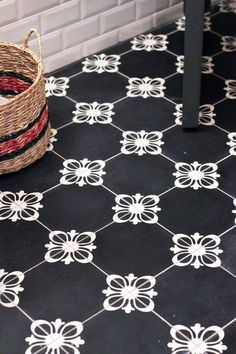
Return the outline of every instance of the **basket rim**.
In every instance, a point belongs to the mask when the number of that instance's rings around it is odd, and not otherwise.
[[[11,98],[5,103],[0,105],[0,108],[4,108],[6,107],[13,102],[16,102],[28,94],[30,90],[34,89],[34,88],[37,84],[40,78],[43,74],[43,66],[42,62],[34,52],[28,48],[23,48],[23,46],[18,44],[10,43],[12,42],[2,41],[0,39],[0,47],[3,46],[9,46],[14,47],[16,48],[22,52],[26,52],[30,55],[37,65],[37,69],[38,69],[37,75],[34,81],[30,86],[30,87],[26,89],[26,90]]]

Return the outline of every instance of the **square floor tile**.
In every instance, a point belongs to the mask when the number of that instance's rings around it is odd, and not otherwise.
[[[165,129],[174,124],[174,117],[175,105],[162,98],[156,98],[150,97],[146,100],[140,97],[131,98],[127,98],[115,104],[115,114],[113,117],[113,122],[121,128],[125,130],[139,131],[143,129],[147,131],[161,131]]]
[[[80,187],[76,185],[63,185],[45,194],[44,199],[43,207],[40,212],[40,220],[44,222],[53,230],[67,230],[78,229],[81,231],[94,231],[108,223],[112,220],[113,213],[111,207],[113,206],[115,197],[106,190],[101,187],[86,186]]]
[[[186,326],[194,325],[195,323],[199,323],[204,326],[208,326],[215,325],[222,326],[232,319],[232,314],[236,314],[236,306],[232,300],[236,295],[236,289],[232,281],[232,276],[226,273],[220,268],[210,269],[208,266],[197,270],[190,266],[188,267],[179,267],[173,268],[169,271],[161,275],[157,280],[157,285],[158,295],[154,298],[156,310],[161,315],[173,324],[183,324]]]
[[[28,193],[33,192],[42,192],[47,189],[52,187],[59,182],[59,176],[60,178],[59,170],[63,161],[57,156],[51,152],[46,152],[43,158],[40,159],[33,164],[23,169],[16,173],[5,174],[0,176],[0,191],[6,191],[19,192],[21,189]]]
[[[219,191],[217,190],[201,190],[195,191],[191,189],[181,189],[177,188],[169,192],[161,197],[159,205],[162,209],[159,215],[159,222],[170,229],[173,233],[192,233],[197,232],[205,234],[220,234],[233,225],[234,219],[232,212],[233,205],[232,204],[232,200]]]
[[[236,100],[230,99],[228,99],[223,101],[216,105],[215,106],[215,111],[216,115],[215,119],[217,124],[221,127],[231,132],[236,132],[236,117],[235,113],[236,109]]]
[[[199,163],[210,162],[215,162],[228,155],[228,148],[226,144],[228,140],[226,133],[213,126],[208,127],[204,126],[201,126],[197,129],[190,131],[185,131],[181,126],[177,126],[169,130],[164,133],[163,140],[165,143],[162,148],[163,149],[163,153],[175,160],[177,162],[189,162],[198,161]]]
[[[172,187],[174,183],[174,178],[172,174],[175,170],[173,163],[161,156],[156,156],[146,155],[142,156],[126,155],[123,154],[107,162],[107,166],[106,169],[107,173],[104,177],[104,181],[105,185],[118,194],[124,194],[122,193],[133,194],[140,193],[144,195],[153,194],[157,195]]]
[[[203,55],[209,56],[218,52],[222,49],[220,44],[221,40],[220,36],[215,35],[214,33],[208,32],[204,32],[203,43]],[[169,35],[168,38],[169,43],[168,45],[168,49],[178,55],[183,55],[184,53],[184,39],[185,31],[178,31],[174,33]]]
[[[48,98],[49,116],[52,127],[53,128],[57,128],[67,124],[72,121],[73,114],[72,112],[75,108],[75,103],[71,102],[68,98],[64,97],[60,97],[52,96]]]
[[[104,73],[100,74],[96,73],[82,73],[80,76],[70,79],[70,87],[67,92],[70,97],[78,102],[91,102],[95,101],[103,103],[104,102],[113,102],[125,96],[127,91],[126,87],[129,80],[116,73]]]
[[[142,313],[133,313],[128,315],[117,311],[115,312],[105,312],[100,315],[102,316],[95,317],[94,320],[85,324],[84,334],[85,344],[83,348],[84,354],[89,354],[95,352],[98,354],[103,354],[107,351],[111,354],[118,354],[123,353],[136,354],[141,351],[143,353],[168,353],[169,350],[167,344],[170,339],[169,330],[168,326],[151,313],[144,314]],[[94,332],[96,332],[96,336],[94,338]]]
[[[83,264],[76,262],[66,265],[62,262],[50,263],[46,262],[41,266],[37,268],[33,271],[26,274],[24,281],[24,290],[21,295],[20,306],[35,319],[42,319],[50,321],[60,318],[64,321],[68,322],[73,321],[83,321],[98,311],[102,309],[104,295],[102,293],[103,288],[106,288],[106,276],[97,269],[92,264]]]
[[[73,123],[72,125],[68,126],[63,129],[59,130],[57,136],[58,142],[59,140],[64,143],[55,145],[55,150],[65,158],[71,158],[79,160],[85,158],[85,157],[91,160],[99,159],[104,160],[120,152],[120,141],[122,137],[122,132],[112,126],[108,124],[105,125],[99,124],[90,125],[85,123],[81,124]],[[106,147],[109,146],[109,149]]]
[[[142,78],[148,76],[152,78],[163,78],[175,72],[176,71],[175,62],[176,59],[175,56],[164,51],[163,52],[153,51],[149,52],[143,51],[132,51],[121,57],[121,64],[119,70],[130,77],[137,77]]]
[[[157,225],[149,225],[142,223],[135,225],[128,223],[121,224],[115,223],[104,229],[98,232],[96,242],[97,248],[94,260],[96,264],[110,274],[119,274],[123,276],[133,273],[137,276],[150,275],[154,276],[172,264],[172,253],[169,248],[172,247],[172,235]]]

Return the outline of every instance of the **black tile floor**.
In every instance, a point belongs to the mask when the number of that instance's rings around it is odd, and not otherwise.
[[[236,134],[236,26],[236,0],[222,0],[212,14],[205,16],[204,53],[202,67],[202,93],[199,117],[199,130],[185,131],[181,128],[182,104],[184,19],[160,29],[141,35],[48,76],[45,82],[53,130],[48,152],[40,161],[17,173],[0,176],[0,354],[229,354],[235,354],[236,348]]]

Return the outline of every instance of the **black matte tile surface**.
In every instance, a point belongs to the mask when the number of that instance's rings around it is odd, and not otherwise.
[[[186,130],[182,129],[182,86],[183,74],[177,72],[177,57],[184,54],[184,18],[161,28],[157,28],[90,56],[48,75],[46,79],[46,91],[53,130],[45,156],[34,164],[16,173],[0,176],[0,354],[227,354],[235,354],[236,316],[236,121],[235,38],[235,0],[223,0],[204,21],[204,54],[214,64],[212,73],[202,73],[202,89],[198,130]],[[211,67],[204,65],[202,71],[209,71]]]

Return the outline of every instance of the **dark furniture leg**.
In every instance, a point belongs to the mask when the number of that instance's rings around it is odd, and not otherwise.
[[[203,31],[203,20],[204,16],[205,0],[185,0],[185,12],[186,20],[185,27],[184,62],[183,92],[183,128],[193,128],[198,126],[198,118],[200,101],[201,81],[201,61],[202,53]]]
[[[205,0],[205,7],[204,12],[207,13],[205,12],[210,12],[211,6],[211,0]]]

